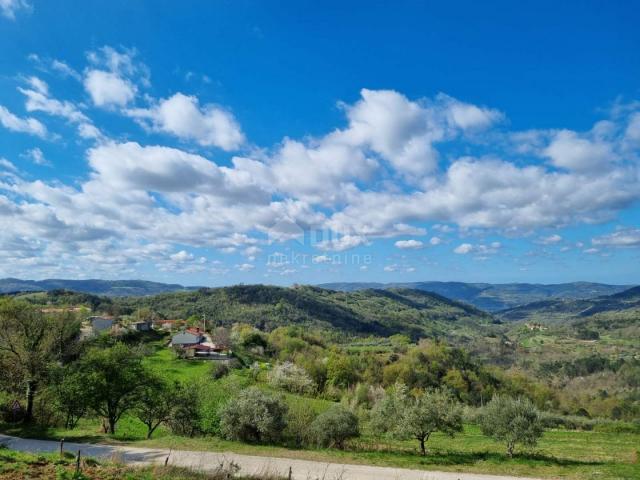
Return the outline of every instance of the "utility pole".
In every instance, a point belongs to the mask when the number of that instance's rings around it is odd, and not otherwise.
[[[206,314],[203,313],[202,318],[203,316],[203,332],[206,333]]]

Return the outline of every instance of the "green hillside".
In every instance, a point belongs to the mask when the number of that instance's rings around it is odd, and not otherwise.
[[[353,292],[341,292],[306,286],[286,288],[282,287],[257,285],[238,286],[161,294],[153,297],[129,297],[113,299],[114,305],[125,313],[141,307],[148,307],[165,318],[187,318],[193,315],[203,316],[219,325],[231,325],[238,322],[249,323],[266,330],[292,324],[305,324],[325,328],[331,328],[354,334],[372,334],[386,336],[402,332],[413,337],[441,337],[455,335],[469,328],[475,332],[491,326],[492,317],[476,308],[423,291],[403,289],[383,290],[365,290]]]

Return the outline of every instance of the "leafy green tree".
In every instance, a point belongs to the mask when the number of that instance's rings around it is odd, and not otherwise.
[[[150,439],[156,429],[163,423],[169,421],[173,412],[175,403],[178,386],[169,384],[160,377],[152,374],[147,376],[146,382],[142,387],[139,394],[138,399],[133,409],[133,414],[142,422],[147,426],[147,439]]]
[[[141,307],[136,310],[133,315],[133,319],[136,321],[150,321],[156,318],[156,314],[148,307]]]
[[[348,355],[336,352],[334,352],[329,357],[327,364],[327,382],[334,387],[346,388],[357,383],[358,379],[357,368],[354,359]]]
[[[139,400],[142,391],[148,380],[148,374],[142,363],[142,356],[140,352],[120,343],[110,348],[90,350],[85,357],[78,362],[77,367],[86,388],[89,407],[105,419],[108,433],[114,434],[116,430],[116,425],[124,413],[132,409]]]
[[[330,447],[344,448],[344,443],[347,439],[359,436],[359,428],[358,417],[350,411],[340,405],[336,405],[318,416],[311,424],[310,428],[311,434],[319,446]]]
[[[71,366],[57,369],[52,375],[51,388],[53,392],[55,405],[58,412],[63,415],[65,423],[65,428],[72,429],[76,427],[79,420],[87,414],[89,407],[89,400],[85,383],[85,376],[79,371]]]
[[[29,423],[33,418],[34,399],[40,385],[50,368],[58,350],[54,334],[56,330],[52,318],[43,314],[40,310],[25,303],[4,298],[0,303],[0,360],[2,371],[26,388],[26,405],[24,420]]]
[[[398,433],[405,438],[413,438],[419,441],[422,455],[426,455],[426,449],[425,444],[433,433],[437,431],[453,437],[457,433],[463,430],[462,415],[462,410],[460,405],[453,395],[443,391],[435,391],[428,391],[419,397],[409,402],[402,415],[398,428]]]
[[[222,436],[228,439],[252,442],[270,441],[274,442],[279,440],[286,425],[287,406],[282,399],[266,393],[255,387],[251,387],[242,391],[235,400],[228,403],[222,408],[220,426]]]
[[[79,344],[78,340],[82,322],[77,314],[69,311],[66,311],[61,313],[49,316],[50,328],[50,333],[52,336],[52,352],[57,360],[63,362],[69,361],[70,359],[78,354]]]
[[[506,442],[508,456],[512,458],[517,443],[532,447],[536,445],[538,440],[542,435],[544,431],[540,414],[534,404],[524,396],[515,398],[504,396],[495,396],[485,408],[480,418],[480,423],[483,433],[499,441]]]
[[[201,432],[202,414],[202,397],[201,390],[199,385],[189,385],[187,386],[176,386],[174,401],[174,407],[167,422],[173,433],[178,435],[192,437]]]

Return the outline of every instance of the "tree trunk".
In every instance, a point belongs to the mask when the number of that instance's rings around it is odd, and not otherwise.
[[[36,382],[32,380],[27,380],[26,399],[27,402],[24,420],[26,423],[30,423],[33,419],[33,412],[34,400],[36,389]]]
[[[160,422],[155,425],[151,424],[147,424],[148,429],[147,434],[147,439],[151,439],[152,436],[155,431],[159,426],[161,422]]]
[[[507,445],[507,454],[509,458],[511,458],[513,457],[514,447],[515,447],[514,443],[510,442]]]
[[[112,417],[111,416],[108,420],[109,432],[107,433],[114,434],[115,434],[116,426],[116,419]]]
[[[418,439],[420,440],[420,444],[421,452],[422,456],[426,456],[425,439],[423,436],[422,438]]]

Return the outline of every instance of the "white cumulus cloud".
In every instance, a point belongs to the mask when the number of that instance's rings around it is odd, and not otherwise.
[[[141,108],[128,110],[128,114],[153,130],[169,133],[185,140],[192,140],[203,146],[215,146],[228,151],[237,149],[245,142],[245,138],[238,123],[233,115],[225,109],[212,105],[205,105],[201,108],[197,97],[177,93],[170,97],[162,100],[155,105],[146,109]]]
[[[401,249],[419,249],[423,247],[424,246],[423,242],[418,240],[412,239],[408,240],[404,240],[396,241],[394,245],[398,248]]]

